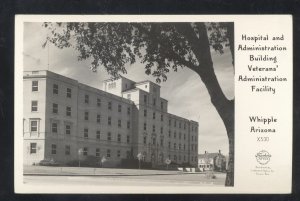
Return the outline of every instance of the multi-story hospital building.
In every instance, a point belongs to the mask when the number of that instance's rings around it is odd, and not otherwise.
[[[198,153],[198,123],[172,114],[168,113],[168,101],[160,97],[160,86],[150,81],[135,82],[122,77],[116,80],[107,80],[103,82],[103,90],[91,87],[69,78],[46,70],[39,71],[25,71],[23,77],[24,96],[23,101],[24,106],[23,131],[23,140],[24,164],[32,164],[50,158],[62,164],[78,159],[80,154],[84,157],[89,155],[106,158],[117,163],[126,158],[135,158],[141,152],[144,161],[157,165],[163,164],[167,158],[178,164],[187,163],[196,166]]]

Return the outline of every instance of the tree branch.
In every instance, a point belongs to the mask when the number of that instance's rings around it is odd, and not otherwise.
[[[163,46],[163,44],[158,38],[156,34],[157,29],[155,23],[151,24],[151,28],[152,29],[148,30],[139,23],[133,24],[135,26],[141,31],[145,34],[152,38],[155,42]],[[173,51],[169,51],[169,53],[167,54],[163,53],[166,55],[171,59],[175,59],[173,60],[176,61],[185,66],[196,72],[197,66],[191,62],[185,59],[177,54]]]

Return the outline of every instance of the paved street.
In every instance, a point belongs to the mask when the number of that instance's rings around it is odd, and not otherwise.
[[[103,186],[110,185],[114,185],[121,186],[125,185],[134,186],[140,185],[147,186],[157,185],[161,186],[180,185],[205,186],[218,185],[223,186],[225,179],[225,174],[217,175],[217,179],[206,179],[204,175],[196,174],[185,174],[181,175],[162,175],[140,176],[24,176],[24,183],[44,185],[47,184],[51,185],[52,184],[57,184],[75,185],[85,183],[91,185]]]
[[[215,173],[216,177],[215,179],[208,179],[204,173],[185,173],[178,171],[149,170],[123,169],[97,168],[78,168],[62,167],[64,168],[56,167],[28,167],[24,169],[24,184],[43,185],[54,185],[56,184],[72,186],[81,185],[85,183],[89,185],[102,186],[110,185],[119,186],[135,186],[139,185],[148,186],[180,186],[184,185],[191,186],[224,186],[225,178],[225,174]]]

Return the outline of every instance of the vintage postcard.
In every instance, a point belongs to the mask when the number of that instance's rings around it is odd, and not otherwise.
[[[129,193],[192,194],[211,193],[291,193],[292,183],[292,94],[293,88],[292,15],[282,15],[139,15],[16,15],[15,22],[15,193],[107,193],[118,194]]]

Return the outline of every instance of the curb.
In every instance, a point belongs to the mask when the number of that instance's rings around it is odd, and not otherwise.
[[[125,176],[149,176],[166,175],[176,175],[193,174],[204,174],[202,173],[192,173],[181,172],[177,173],[169,174],[164,173],[150,174],[56,174],[38,173],[23,173],[24,176],[94,176],[103,177],[110,176],[114,177]]]

